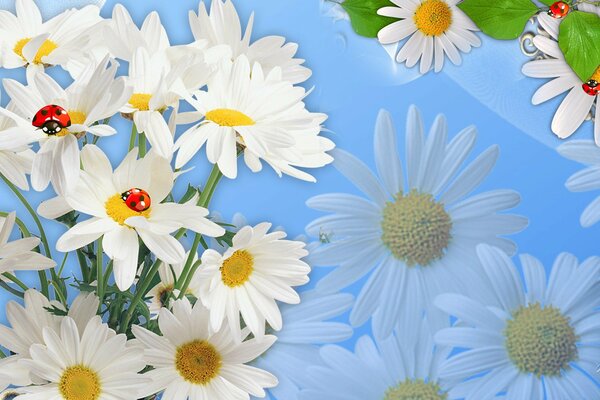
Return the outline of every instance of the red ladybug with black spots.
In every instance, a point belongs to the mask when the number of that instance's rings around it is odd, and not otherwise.
[[[570,9],[570,5],[563,1],[557,1],[551,5],[548,14],[554,18],[560,19],[565,17],[568,13]]]
[[[134,211],[141,212],[145,211],[149,209],[151,205],[151,199],[148,193],[142,189],[136,188],[132,188],[122,194],[121,197],[127,206],[129,208]]]
[[[42,129],[43,132],[49,135],[55,135],[59,133],[63,130],[71,126],[71,119],[67,111],[58,105],[47,105],[39,110],[34,116],[32,120],[32,126]]]

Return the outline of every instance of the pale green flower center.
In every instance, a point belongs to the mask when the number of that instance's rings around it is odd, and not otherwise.
[[[382,230],[382,241],[397,259],[404,261],[409,266],[419,265],[425,266],[442,257],[449,244],[451,237],[452,220],[442,204],[436,201],[431,194],[418,192],[413,190],[406,195],[399,193],[394,202],[388,202],[383,211]]]
[[[425,382],[420,379],[415,380],[406,380],[394,387],[388,389],[383,400],[447,400],[447,394],[441,392],[441,388],[435,382]]]
[[[577,337],[570,323],[569,319],[562,314],[559,309],[550,306],[542,308],[538,302],[526,307],[522,307],[513,313],[513,318],[508,321],[504,334],[506,338],[506,346],[510,358],[520,371],[534,374],[538,376],[560,376],[561,370],[569,369],[569,363],[577,359],[578,353],[576,345]]]

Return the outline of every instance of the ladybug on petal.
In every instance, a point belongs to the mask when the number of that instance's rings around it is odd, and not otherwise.
[[[39,110],[34,116],[32,120],[32,126],[42,129],[43,132],[49,135],[55,135],[59,133],[63,130],[71,126],[71,119],[67,111],[63,108],[57,105],[47,105]]]
[[[569,5],[565,2],[561,1],[557,1],[551,5],[548,14],[553,17],[558,19],[563,18],[568,14],[570,8]]]
[[[585,92],[586,93],[591,96],[595,96],[599,94],[600,92],[600,86],[598,82],[596,80],[590,79],[590,80],[582,85],[582,87]]]
[[[122,194],[121,197],[129,209],[138,212],[142,212],[148,210],[151,205],[151,199],[148,193],[142,189],[136,188],[132,188]]]

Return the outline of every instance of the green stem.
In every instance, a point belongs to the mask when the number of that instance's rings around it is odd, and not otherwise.
[[[7,279],[8,279],[19,286],[23,291],[27,291],[29,289],[27,285],[26,285],[14,275],[7,272],[3,274]]]
[[[132,129],[130,137],[129,147],[129,151],[131,151],[135,146],[135,141],[137,137],[137,131],[135,123],[132,124]]]
[[[144,133],[139,133],[138,144],[139,148],[139,152],[140,158],[143,158],[146,154],[146,137]]]
[[[89,283],[90,275],[90,274],[86,258],[82,251],[79,248],[76,252],[78,260],[82,274],[82,278],[85,283]]]
[[[97,279],[97,295],[100,301],[99,306],[99,313],[101,310],[104,299],[104,289],[103,266],[103,237],[98,238],[97,247],[96,267]]]
[[[138,305],[145,295],[150,288],[149,287],[161,264],[162,261],[156,260],[153,264],[146,277],[140,286],[136,288],[136,292],[134,297],[122,321],[120,328],[121,333],[127,332],[128,327],[132,317]]]
[[[184,285],[181,287],[179,297],[177,298],[181,299],[184,297],[190,285],[194,275],[201,264],[201,259],[198,259],[192,266],[187,277],[186,278]]]
[[[5,282],[0,280],[0,287],[4,289],[10,293],[18,297],[23,298],[24,298],[24,293],[15,289],[11,287]]]

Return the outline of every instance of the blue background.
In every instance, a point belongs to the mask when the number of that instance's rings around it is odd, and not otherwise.
[[[319,1],[267,0],[256,1],[238,0],[236,5],[243,21],[255,10],[254,38],[270,34],[282,35],[300,44],[299,55],[313,71],[313,76],[305,85],[316,89],[307,99],[309,109],[329,114],[326,127],[332,131],[329,135],[339,147],[349,151],[373,167],[373,129],[379,108],[385,108],[393,114],[402,144],[406,113],[410,104],[416,104],[421,110],[426,126],[430,126],[437,113],[447,115],[451,136],[469,124],[476,124],[480,133],[474,156],[492,144],[500,144],[501,155],[495,170],[478,191],[509,187],[522,193],[522,203],[515,211],[530,218],[530,228],[512,238],[519,244],[519,251],[536,255],[549,268],[556,255],[563,251],[572,252],[581,259],[598,253],[596,243],[600,230],[600,226],[584,229],[579,226],[579,217],[585,206],[595,197],[594,193],[569,193],[563,183],[580,166],[559,156],[554,149],[557,143],[548,127],[557,102],[543,107],[529,106],[532,89],[542,82],[530,79],[516,92],[512,112],[510,96],[499,99],[509,106],[501,111],[506,119],[519,115],[519,120],[507,121],[456,83],[455,79],[469,82],[468,72],[479,71],[484,74],[484,91],[494,92],[519,82],[506,80],[506,75],[520,77],[520,66],[525,61],[516,44],[484,43],[484,49],[476,49],[472,55],[466,55],[465,70],[452,68],[454,80],[445,73],[431,74],[403,85],[398,84],[410,77],[403,66],[394,66],[383,49],[376,41],[357,37],[346,21],[335,22],[323,14]],[[292,237],[302,233],[306,224],[320,214],[305,207],[305,200],[316,194],[332,192],[357,192],[332,166],[316,171],[317,184],[301,182],[288,177],[279,179],[268,167],[260,174],[252,174],[244,167],[236,181],[224,179],[218,188],[211,208],[228,217],[240,211],[253,223],[268,221],[284,226]],[[156,0],[139,1],[123,1],[137,23],[141,23],[147,13],[157,9],[173,44],[187,43],[192,39],[188,24],[188,9],[197,10],[197,0],[160,1]],[[100,145],[117,165],[127,151],[130,123],[116,116],[111,123],[120,131],[117,136],[101,139]],[[34,231],[32,221],[9,190],[2,185],[0,189],[0,210],[16,210]],[[198,167],[182,179],[199,186],[209,174],[203,154],[196,158]],[[44,221],[52,244],[64,231],[64,227],[55,222]],[[29,192],[27,196],[35,206],[53,194],[49,191],[45,193]],[[24,70],[1,70],[0,76],[24,80]],[[537,122],[527,133],[515,127],[528,122],[527,115]],[[592,127],[588,121],[576,136],[590,138]],[[109,17],[116,2],[111,0],[103,7],[103,16]],[[357,329],[357,334],[343,345],[353,348],[353,343],[367,327]],[[500,50],[496,60],[485,59],[482,54],[495,54],[494,45]],[[327,272],[318,268],[312,275],[313,282]],[[0,291],[0,303],[4,304],[12,297]],[[77,270],[75,256],[70,256],[68,267]],[[347,290],[356,294],[362,282]],[[4,307],[0,307],[0,321],[5,322]],[[59,263],[63,256],[54,251],[55,258]],[[514,107],[520,100],[528,108]],[[3,91],[2,104],[6,105],[7,97]],[[493,109],[499,110],[498,104],[489,104]]]

